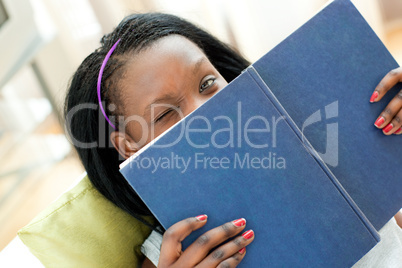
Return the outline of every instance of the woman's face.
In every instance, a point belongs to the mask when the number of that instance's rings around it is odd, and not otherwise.
[[[124,117],[126,121],[124,133],[115,131],[111,136],[112,142],[122,155],[126,158],[152,140],[209,99],[227,84],[225,80],[214,67],[199,47],[184,37],[177,35],[172,35],[162,38],[136,55],[127,63],[123,77],[119,82],[118,87],[121,91],[120,95],[123,102]]]

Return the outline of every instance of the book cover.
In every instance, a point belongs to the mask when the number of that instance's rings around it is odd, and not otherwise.
[[[282,117],[247,70],[202,106],[181,121],[121,169],[122,174],[139,194],[161,224],[167,228],[182,219],[204,213],[208,215],[208,221],[205,227],[192,233],[184,242],[188,245],[204,232],[232,220],[242,217],[247,219],[247,228],[255,231],[256,237],[252,244],[248,246],[247,258],[242,261],[241,267],[298,266],[319,267],[317,266],[344,267],[352,265],[377,243],[377,238],[373,232],[359,216],[322,169],[288,124],[273,124]],[[210,131],[185,133],[190,129],[208,129],[210,125]],[[250,132],[251,128],[262,132]]]
[[[354,143],[363,142],[362,132],[350,128],[341,133],[343,125],[339,122],[339,145],[329,148],[338,148],[339,155],[336,160],[316,152],[321,150],[330,126],[319,124],[316,118],[309,120],[317,125],[314,129],[302,127],[309,117],[325,109],[327,119],[349,120],[353,115],[341,117],[343,106],[358,105],[353,114],[366,122],[359,122],[372,137],[382,135],[371,123],[375,118],[375,108],[359,109],[362,101],[367,103],[373,87],[349,92],[348,96],[338,97],[328,85],[336,85],[335,89],[361,85],[352,79],[362,80],[354,71],[364,69],[366,62],[355,60],[350,70],[347,63],[334,73],[324,55],[336,53],[334,58],[339,65],[347,58],[368,58],[386,55],[375,62],[381,67],[372,67],[369,83],[384,75],[383,71],[395,63],[350,2],[341,0],[336,0],[326,7],[288,38],[249,68],[207,102],[162,135],[140,153],[124,162],[120,171],[165,228],[182,219],[204,213],[209,216],[207,226],[195,232],[183,242],[186,247],[204,232],[232,220],[242,217],[247,218],[247,228],[255,231],[256,237],[240,267],[350,267],[372,248],[380,239],[370,221],[374,220],[376,229],[390,219],[393,208],[380,203],[387,213],[373,209],[375,217],[370,214],[366,218],[364,202],[355,200],[355,195],[369,201],[371,197],[366,197],[366,187],[351,193],[344,182],[353,181],[356,172],[352,173],[348,169],[357,166],[361,169],[371,169],[370,163],[365,162],[364,152],[357,152],[360,147],[342,148],[355,144],[344,142],[345,136],[352,135]],[[359,39],[366,36],[365,43],[371,49],[356,51],[349,39]],[[333,39],[339,40],[341,47],[327,47]],[[396,138],[386,140],[381,138],[381,143],[395,144]],[[389,167],[388,172],[396,175],[399,167]],[[304,81],[304,76],[317,83],[307,89],[309,80]],[[395,206],[401,207],[400,199],[395,194]],[[391,180],[395,189],[401,186],[399,181]],[[335,79],[327,83],[329,74],[334,74]],[[353,176],[348,181],[338,176]],[[369,109],[371,114],[359,115]],[[303,90],[309,90],[302,99]],[[399,154],[393,154],[393,163]],[[292,77],[292,72],[297,70],[296,75]],[[348,165],[342,163],[354,161]]]
[[[355,7],[347,0],[338,0],[333,2],[285,40],[255,63],[254,67],[288,115],[295,123],[304,136],[321,155],[328,167],[373,225],[378,230],[402,208],[402,138],[396,135],[386,136],[374,126],[374,122],[390,101],[402,87],[398,85],[386,94],[379,103],[370,103],[369,99],[376,86],[389,71],[399,66]]]

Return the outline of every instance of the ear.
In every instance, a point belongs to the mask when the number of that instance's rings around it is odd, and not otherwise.
[[[126,134],[118,131],[113,131],[110,135],[110,139],[113,145],[122,157],[125,159],[129,158],[132,155],[139,150],[139,148],[135,142]]]

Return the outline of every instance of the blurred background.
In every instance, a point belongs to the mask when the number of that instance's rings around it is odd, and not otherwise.
[[[62,114],[64,96],[71,76],[83,59],[96,48],[102,35],[112,30],[124,16],[136,12],[145,12],[156,11],[176,14],[197,24],[238,49],[252,62],[263,55],[305,22],[325,5],[326,0],[251,0],[245,1],[233,0],[53,0],[0,0],[0,251],[15,237],[17,231],[76,181],[84,170],[64,133]],[[402,0],[355,0],[354,3],[399,63],[402,63]]]

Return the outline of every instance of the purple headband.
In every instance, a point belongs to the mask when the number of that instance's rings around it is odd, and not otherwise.
[[[116,129],[115,125],[111,122],[106,113],[103,107],[101,97],[101,86],[102,76],[106,65],[109,59],[116,48],[121,39],[119,39],[112,47],[107,54],[101,66],[98,77],[97,88],[98,101],[100,106],[100,108],[105,118],[111,127],[112,126],[116,131]]]

